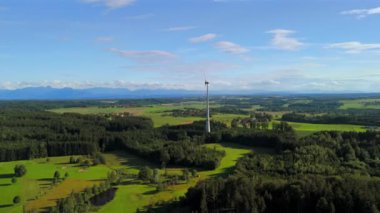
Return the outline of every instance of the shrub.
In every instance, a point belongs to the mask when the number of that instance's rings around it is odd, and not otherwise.
[[[23,165],[16,165],[14,168],[14,172],[16,177],[21,177],[25,175],[27,171],[26,167]]]
[[[15,196],[13,200],[13,203],[16,204],[20,203],[21,201],[21,200],[20,196]]]

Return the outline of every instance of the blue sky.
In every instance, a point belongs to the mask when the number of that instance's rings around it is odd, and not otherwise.
[[[281,0],[96,0],[1,0],[0,5],[0,88],[12,89],[34,86],[70,87],[77,88],[104,87],[120,87],[134,89],[148,88],[155,89],[159,88],[196,90],[203,89],[204,75],[210,81],[212,90],[286,91],[303,92],[380,92],[380,1],[362,0]]]

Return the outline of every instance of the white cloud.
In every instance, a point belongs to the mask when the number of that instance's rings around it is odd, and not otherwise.
[[[296,50],[302,47],[304,44],[297,39],[289,36],[294,33],[296,33],[294,31],[282,29],[275,29],[267,32],[273,34],[272,43],[273,46],[278,49],[287,50]]]
[[[212,33],[207,33],[209,34],[200,35],[202,36],[195,37],[188,39],[191,41],[189,42],[195,43],[199,43],[208,41],[212,40],[217,37],[217,35]]]
[[[215,46],[216,48],[228,53],[235,54],[241,54],[249,52],[249,49],[245,47],[243,47],[237,44],[227,41],[222,41],[215,44]]]
[[[165,31],[172,32],[181,31],[185,31],[192,30],[198,28],[195,26],[177,26],[173,27],[170,27],[163,30]]]
[[[107,8],[112,9],[116,9],[131,5],[132,4],[137,0],[81,0],[86,3],[101,4],[105,5]]]
[[[111,36],[100,36],[96,38],[96,41],[101,42],[111,42],[115,39]]]
[[[363,51],[374,50],[380,50],[380,43],[363,43],[356,41],[353,41],[349,42],[335,43],[328,45],[328,48],[333,48],[342,49],[346,51],[348,53],[359,53]]]
[[[341,12],[342,15],[351,15],[355,16],[360,19],[360,18],[364,18],[370,15],[379,14],[380,14],[380,7],[375,7],[377,8],[361,9],[355,9]]]
[[[168,60],[173,59],[177,57],[175,54],[165,51],[157,50],[137,51],[126,51],[115,48],[110,48],[109,51],[117,54],[122,57],[130,59],[135,61],[142,62],[149,62],[147,63],[154,62],[162,62]]]

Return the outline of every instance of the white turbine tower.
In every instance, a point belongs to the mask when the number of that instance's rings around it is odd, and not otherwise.
[[[206,79],[205,81],[206,91],[206,128],[205,128],[207,133],[210,133],[211,132],[210,125],[210,116],[209,101],[209,95],[208,91],[209,93],[208,87],[209,83]]]

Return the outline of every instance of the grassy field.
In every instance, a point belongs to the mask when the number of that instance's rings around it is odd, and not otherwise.
[[[160,201],[167,201],[184,195],[189,187],[194,186],[199,180],[229,173],[236,163],[237,160],[244,155],[250,152],[252,150],[239,146],[234,146],[230,144],[208,144],[207,146],[211,148],[222,149],[226,152],[226,155],[221,162],[221,164],[217,169],[210,171],[198,171],[199,177],[193,179],[186,184],[171,186],[166,190],[162,192],[156,192],[155,186],[145,185],[137,182],[137,183],[132,182],[128,184],[118,186],[118,189],[114,200],[102,207],[99,212],[103,213],[114,212],[134,212],[138,209],[142,209],[148,205],[152,205]],[[143,159],[137,158],[135,157],[133,161],[128,161],[128,155],[126,155],[125,167],[134,167],[137,165],[150,165]],[[179,173],[182,168],[168,168],[168,173]],[[157,166],[150,164],[153,169],[154,168],[158,168]]]
[[[380,102],[380,99],[356,99],[354,100],[344,100],[340,101],[343,105],[339,108],[342,109],[380,109],[380,105],[370,105],[372,104],[366,105],[366,103],[375,102]]]

